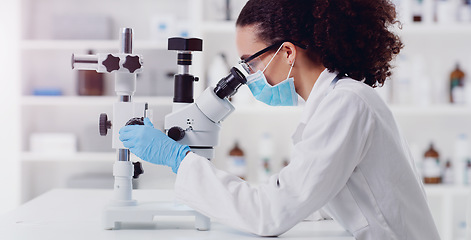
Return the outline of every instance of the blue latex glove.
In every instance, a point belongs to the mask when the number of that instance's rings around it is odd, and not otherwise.
[[[171,167],[174,173],[177,173],[180,164],[190,150],[188,146],[179,144],[161,131],[155,128],[148,118],[144,118],[144,125],[130,125],[122,127],[119,132],[120,136],[119,139],[124,143],[122,144],[134,154],[143,160],[152,163]]]

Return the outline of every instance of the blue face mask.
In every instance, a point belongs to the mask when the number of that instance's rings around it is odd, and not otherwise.
[[[256,73],[247,76],[247,85],[256,99],[271,106],[297,106],[298,102],[298,96],[295,90],[294,82],[294,78],[289,78],[289,76],[294,65],[294,61],[291,67],[287,79],[281,82],[274,86],[272,86],[268,83],[266,78],[263,72],[264,72],[273,59],[281,48],[281,46],[267,65],[263,71],[258,70]]]
[[[294,82],[294,78],[289,78],[285,80],[274,86],[272,86],[268,83],[264,74],[260,70],[255,73],[248,76],[247,79],[247,84],[251,91],[254,97],[258,100],[267,104],[271,106],[297,106],[298,102],[298,96],[295,90]]]

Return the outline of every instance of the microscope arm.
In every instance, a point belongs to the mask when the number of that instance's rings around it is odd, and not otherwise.
[[[202,113],[209,118],[212,122],[217,123],[221,122],[235,110],[234,106],[230,102],[226,97],[222,99],[217,96],[213,88],[209,86],[201,95],[201,96],[196,99],[195,103]]]
[[[211,148],[217,145],[219,141],[220,122],[226,118],[231,113],[236,109],[233,106],[226,98],[220,99],[214,92],[214,88],[210,87],[203,92],[199,98],[197,98],[195,102],[187,105],[169,114],[165,118],[165,128],[169,136],[181,144],[187,145],[193,148]],[[213,156],[207,156],[211,158]]]
[[[237,69],[233,68],[230,75],[220,81],[215,88],[209,87],[198,97],[194,103],[186,104],[175,103],[173,112],[165,117],[165,129],[170,137],[182,144],[187,145],[196,153],[209,159],[214,158],[214,151],[213,147],[218,145],[219,141],[219,132],[221,128],[220,122],[229,116],[235,109],[233,105],[229,102],[228,98],[237,92],[237,88],[246,83],[245,77]]]

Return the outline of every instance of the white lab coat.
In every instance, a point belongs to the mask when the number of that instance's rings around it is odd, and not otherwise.
[[[433,240],[440,239],[429,209],[421,181],[417,176],[410,152],[399,131],[391,112],[373,88],[361,82],[346,78],[340,79],[331,91],[329,85],[337,74],[326,71],[319,76],[306,103],[300,122],[293,136],[294,147],[289,165],[270,178],[268,182],[255,187],[240,179],[216,168],[208,160],[193,153],[188,154],[181,164],[177,176],[175,188],[177,198],[194,209],[216,220],[238,229],[263,236],[274,236],[282,234],[314,212],[322,208],[358,240]]]

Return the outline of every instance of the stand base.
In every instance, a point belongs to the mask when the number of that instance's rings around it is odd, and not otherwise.
[[[206,231],[210,229],[210,225],[211,223],[209,218],[186,206],[187,205],[177,204],[173,202],[142,202],[144,203],[139,203],[134,206],[109,206],[104,210],[103,219],[104,229],[109,230],[117,230],[121,228],[121,223],[149,223],[153,222],[154,216],[195,216],[195,229],[202,231]]]

